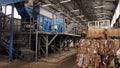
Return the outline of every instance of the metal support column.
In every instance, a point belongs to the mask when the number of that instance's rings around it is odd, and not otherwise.
[[[60,38],[60,55],[62,51],[63,42],[62,44],[62,38]]]
[[[73,41],[73,45],[75,49],[76,47],[76,41],[74,37]]]
[[[1,42],[2,38],[1,40],[2,34],[2,26],[1,17],[0,20],[0,44],[1,46]]]
[[[46,59],[48,56],[48,42],[49,38],[48,40],[48,35],[46,35]]]
[[[36,31],[36,48],[35,59],[37,61],[38,49],[38,31]]]
[[[10,35],[10,39],[9,52],[9,62],[13,61],[12,60],[12,58],[13,50],[12,52],[13,48],[13,39],[14,27],[14,3],[12,3],[12,12],[11,19],[10,28],[11,34]]]
[[[53,42],[58,35],[58,32],[50,41],[48,44],[48,46]]]
[[[32,34],[32,30],[31,27],[32,21],[32,17],[30,17],[30,28],[29,39],[29,46],[27,47],[31,48],[31,40],[32,36],[31,38]]]
[[[2,16],[1,11],[2,13],[2,7],[0,5],[0,45],[1,43],[1,38],[2,36],[1,37],[2,33]]]
[[[41,36],[38,36],[38,55],[40,58],[41,52]]]
[[[0,18],[0,43],[1,45],[1,41],[2,33],[2,26],[1,15]]]

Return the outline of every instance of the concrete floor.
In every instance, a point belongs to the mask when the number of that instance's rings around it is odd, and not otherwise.
[[[57,54],[56,56],[54,55],[54,58],[56,57],[56,58],[58,58],[60,61],[58,61],[57,59],[54,59],[54,62],[53,59],[52,60],[48,60],[52,62],[46,62],[40,59],[38,62],[25,62],[25,61],[21,61],[17,59],[17,60],[14,60],[12,63],[8,63],[7,60],[5,60],[4,61],[2,60],[2,61],[0,61],[0,68],[77,68],[77,65],[76,65],[76,51],[74,50],[75,51],[71,50],[71,51],[67,51],[62,53],[61,56]],[[66,57],[62,57],[63,55],[66,55]],[[51,59],[51,57],[47,59]],[[62,57],[62,58],[58,58],[58,57]],[[55,61],[56,60],[56,61]]]
[[[77,64],[76,61],[76,55],[74,55],[70,57],[60,63],[55,67],[57,68],[78,68],[76,64]]]

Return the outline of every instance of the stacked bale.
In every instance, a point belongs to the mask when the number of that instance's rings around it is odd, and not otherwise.
[[[78,50],[77,59],[78,64],[76,64],[80,67],[87,68],[88,67],[97,68],[101,68],[102,67],[107,68],[107,66],[112,59],[112,58],[116,52],[120,45],[120,44],[119,40],[115,39],[102,40],[88,39],[83,39],[79,41],[79,46]]]
[[[108,37],[120,37],[120,28],[110,28],[112,29],[107,29],[107,33]]]
[[[116,28],[102,29],[97,29],[89,28],[87,32],[87,37],[90,38],[105,38],[105,36],[110,37],[120,37],[120,28]]]
[[[90,38],[104,38],[104,29],[95,29],[89,28],[87,33],[87,37]]]

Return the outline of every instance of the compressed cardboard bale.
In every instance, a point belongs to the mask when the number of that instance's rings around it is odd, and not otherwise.
[[[92,29],[89,28],[87,32],[87,37],[90,38],[91,37],[93,32]]]
[[[77,57],[77,64],[79,67],[83,67],[82,66],[84,60],[84,58],[83,54],[78,54]]]
[[[118,29],[117,28],[115,29],[114,30],[115,37],[118,37]]]
[[[114,27],[111,31],[112,36],[110,37],[116,37],[116,29]]]
[[[88,47],[89,47],[91,43],[90,44],[90,40],[86,40],[85,42],[85,46]]]
[[[104,38],[104,29],[95,29],[89,28],[87,32],[87,37],[90,38]]]
[[[112,29],[107,29],[107,36],[110,37],[112,36]]]
[[[110,39],[107,41],[107,43],[109,46],[109,50],[108,54],[111,55],[115,54],[114,53],[114,40]]]
[[[99,65],[101,61],[101,57],[98,55],[96,55],[94,56],[95,68],[99,68],[100,66]]]
[[[106,40],[100,40],[100,54],[105,54],[105,44]]]
[[[84,54],[88,53],[88,48],[90,44],[89,40],[86,40],[82,39],[81,41],[80,39],[79,50],[77,50],[81,53],[85,53]]]
[[[114,39],[114,48],[115,52],[119,49],[120,45],[120,41],[118,39]]]
[[[119,37],[119,28],[117,28],[117,37]]]
[[[88,40],[84,40],[82,41],[84,42],[80,43],[79,47],[80,46],[78,49],[78,55],[81,54],[83,54],[84,55],[84,63],[82,66],[86,67],[85,68],[90,65],[94,65],[92,67],[95,68],[101,68],[99,64],[100,64],[101,58],[98,54],[102,55],[103,56],[102,61],[103,59],[102,63],[103,61],[107,63],[103,66],[108,65],[109,60],[110,62],[110,56],[114,55],[119,47],[120,43],[120,40],[116,39],[108,39],[106,40],[102,39],[104,40],[100,40],[86,39]],[[81,62],[83,62],[83,61],[80,60],[81,57],[80,56],[76,56],[79,58],[79,64]],[[106,59],[106,57],[109,57],[109,58]],[[94,62],[95,63],[95,67],[94,64]]]
[[[108,37],[119,37],[120,35],[120,28],[110,28],[112,29],[107,29],[107,33]]]
[[[120,38],[120,28],[118,29],[118,33],[119,35],[118,35]]]

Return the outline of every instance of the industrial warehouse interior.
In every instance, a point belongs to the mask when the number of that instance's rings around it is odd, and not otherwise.
[[[0,0],[0,68],[120,68],[120,0]]]

